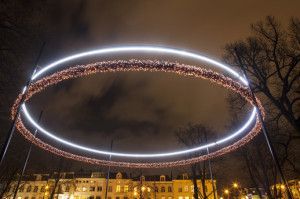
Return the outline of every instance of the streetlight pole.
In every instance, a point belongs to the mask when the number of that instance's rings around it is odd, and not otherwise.
[[[248,83],[248,87],[250,91],[252,99],[253,99],[254,107],[255,105],[258,115],[258,117],[262,125],[262,131],[273,160],[279,172],[281,178],[287,188],[287,194],[289,199],[293,199],[293,197],[290,189],[284,175],[281,167],[279,161],[278,157],[274,149],[274,147],[271,141],[270,136],[266,128],[261,111],[260,110],[258,107],[257,101],[254,93],[251,86],[246,70],[242,61],[240,57],[238,55],[237,57],[238,59],[239,65],[240,65],[243,72],[244,76]],[[237,49],[235,49],[235,50],[236,56],[237,54]]]
[[[211,165],[211,163],[210,159],[208,159],[208,163],[210,175],[212,186],[214,199],[216,199],[215,187],[213,177]],[[209,150],[207,147],[207,156],[209,154]]]
[[[107,199],[108,191],[109,182],[110,174],[110,166],[108,166],[108,169],[106,182],[105,197],[105,199]],[[113,140],[111,140],[110,150],[112,151],[113,144]],[[109,159],[110,161],[112,156],[110,154]]]
[[[21,175],[19,176],[17,184],[14,192],[13,199],[15,199],[17,195],[17,194],[21,181],[26,169],[32,149],[32,145],[34,144],[30,143],[30,146],[28,150],[24,164],[22,170]],[[43,112],[44,111],[41,111],[39,117],[38,122],[40,122]],[[34,133],[34,136],[35,138],[38,132],[37,128]]]
[[[4,142],[1,149],[0,154],[0,166],[1,166],[5,157],[9,146],[14,133],[17,119],[19,116],[21,108],[21,105],[24,103],[28,88],[30,85],[32,81],[31,78],[35,73],[37,69],[38,65],[37,65],[41,56],[43,50],[45,45],[45,43],[44,41],[41,47],[37,58],[34,64],[34,68],[32,74],[32,75],[28,81],[27,82],[22,92],[23,95],[22,96],[20,101],[20,105],[18,107],[9,130],[7,134]]]

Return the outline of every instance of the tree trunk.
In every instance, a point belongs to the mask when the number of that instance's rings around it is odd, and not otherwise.
[[[194,193],[193,195],[195,199],[196,199],[200,198],[198,196],[198,192],[197,179],[196,170],[196,166],[194,163],[191,167],[192,173],[192,180],[194,187]]]

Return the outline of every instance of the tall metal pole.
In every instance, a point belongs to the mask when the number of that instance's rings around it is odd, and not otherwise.
[[[248,87],[250,91],[254,104],[257,110],[259,120],[261,121],[262,125],[262,131],[264,135],[267,145],[271,154],[273,160],[280,174],[280,176],[285,185],[287,189],[287,194],[289,199],[293,199],[293,197],[290,189],[286,180],[279,162],[279,160],[273,145],[270,138],[269,134],[267,131],[263,118],[262,114],[259,108],[258,107],[257,101],[251,86],[246,70],[240,57],[238,56],[237,55],[238,61],[239,63],[243,72],[245,78],[249,84]],[[236,55],[237,53],[237,49],[235,49]]]
[[[105,199],[107,199],[108,192],[108,188],[110,175],[110,167],[109,165],[108,169],[106,181],[105,197]],[[110,149],[112,151],[113,144],[113,140],[111,140],[111,144]],[[112,156],[110,154],[109,159],[110,161]]]
[[[24,164],[22,170],[21,174],[18,179],[17,185],[15,189],[13,199],[15,199],[17,195],[18,190],[23,176],[25,172],[27,165],[32,149],[33,144],[31,143],[30,142],[30,146],[28,150]],[[38,122],[40,122],[43,112],[44,111],[41,111],[39,117]],[[34,133],[34,136],[35,138],[38,131],[37,128]]]
[[[216,199],[216,192],[214,183],[212,171],[210,158],[209,160],[208,158],[208,164],[210,175],[212,186],[214,199]],[[207,156],[209,154],[209,150],[207,147]]]
[[[4,142],[1,149],[0,154],[0,166],[1,166],[5,157],[9,146],[15,130],[15,127],[18,116],[19,118],[20,109],[21,111],[21,106],[25,100],[25,95],[26,97],[27,90],[30,85],[32,81],[31,78],[35,73],[37,69],[38,65],[37,65],[40,58],[45,45],[45,43],[44,41],[41,47],[37,58],[34,64],[34,68],[32,74],[32,75],[28,81],[27,82],[22,92],[22,98],[21,98],[19,107],[18,107],[14,118],[13,119],[11,126],[7,134]]]

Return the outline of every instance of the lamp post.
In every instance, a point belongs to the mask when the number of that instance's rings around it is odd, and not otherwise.
[[[239,184],[236,182],[235,181],[232,185],[233,189],[233,197],[238,198],[239,196]]]
[[[20,105],[17,109],[17,111],[13,119],[12,123],[8,132],[5,138],[5,140],[0,151],[0,166],[1,166],[5,157],[9,146],[15,130],[17,120],[19,116],[21,110],[21,106],[25,100],[25,97],[27,93],[27,89],[28,89],[32,81],[31,78],[35,73],[38,67],[38,63],[45,45],[45,43],[44,41],[39,51],[39,53],[37,58],[34,64],[34,68],[32,74],[32,75],[28,81],[27,81],[26,85],[23,90],[23,94],[20,101]]]
[[[224,193],[227,197],[227,199],[229,199],[229,197],[230,193],[228,189],[226,189],[225,188]]]
[[[107,199],[108,191],[109,182],[110,174],[110,165],[108,168],[107,175],[106,184],[105,195],[105,199]],[[111,140],[110,150],[112,151],[113,144],[113,140]],[[109,160],[111,160],[111,154],[109,157]]]

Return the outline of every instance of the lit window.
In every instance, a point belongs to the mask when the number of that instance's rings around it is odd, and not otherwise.
[[[125,185],[124,188],[124,192],[128,192],[129,190],[129,189],[128,185]]]
[[[183,199],[183,196],[179,196],[178,199]]]
[[[86,187],[82,187],[82,191],[84,192],[88,189]]]
[[[24,186],[22,186],[19,188],[19,192],[23,192],[24,190]]]
[[[38,192],[38,186],[35,186],[33,192]]]
[[[118,185],[116,187],[116,192],[121,192],[121,187],[122,186]]]
[[[186,195],[185,199],[189,199],[188,195],[187,197]]]
[[[188,188],[189,190],[188,186],[185,186],[184,189],[185,192],[188,192]]]
[[[26,192],[31,192],[31,185],[29,185],[26,190]]]
[[[45,192],[45,186],[42,186],[40,190],[40,192],[43,192],[41,193]]]
[[[161,192],[165,192],[165,187],[163,185],[161,188]]]

